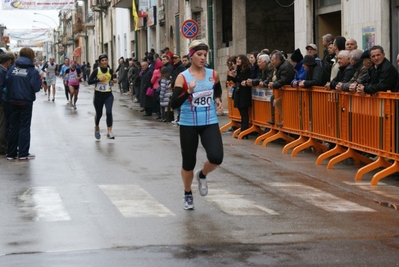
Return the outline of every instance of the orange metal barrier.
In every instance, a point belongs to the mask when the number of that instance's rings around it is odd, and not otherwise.
[[[250,107],[249,112],[249,124],[252,125],[250,128],[244,131],[241,131],[240,127],[241,121],[241,116],[239,110],[236,108],[234,108],[234,100],[232,99],[232,95],[234,83],[230,82],[226,82],[226,89],[228,96],[228,103],[229,119],[230,119],[229,123],[220,127],[220,131],[222,132],[226,130],[231,127],[236,127],[237,129],[233,132],[232,137],[236,137],[241,140],[245,135],[252,132],[253,131],[252,118],[252,110]]]
[[[270,128],[270,131],[261,135],[256,139],[255,144],[259,144],[263,139],[263,146],[272,141],[281,138],[289,142],[283,149],[284,154],[293,149],[291,155],[296,156],[299,151],[312,147],[321,153],[316,160],[316,164],[322,164],[323,160],[328,160],[327,168],[332,168],[337,163],[352,157],[358,166],[362,161],[366,165],[360,168],[355,176],[355,180],[361,180],[363,175],[379,168],[384,168],[372,176],[371,185],[377,185],[378,181],[394,173],[399,171],[399,93],[381,92],[373,96],[362,96],[358,94],[333,91],[328,91],[321,87],[316,87],[309,89],[300,89],[287,86],[281,90],[277,90],[282,100],[283,127],[281,128],[266,124],[271,117],[271,103],[261,94],[271,94],[260,88],[253,88],[253,106],[251,119],[252,127],[246,130],[244,134],[255,131],[262,133],[261,127]],[[233,108],[232,99],[229,105],[229,116],[232,121],[220,130],[240,122],[240,116],[238,110]],[[375,155],[377,159],[373,161],[366,156]],[[325,142],[335,146],[329,150]],[[297,137],[294,141],[293,135]]]
[[[226,124],[219,128],[221,132],[225,131],[231,127],[235,127],[238,128],[240,127],[241,117],[239,112],[237,108],[234,108],[234,102],[232,98],[232,95],[234,83],[232,82],[226,82],[226,90],[227,96],[228,114],[230,121]]]

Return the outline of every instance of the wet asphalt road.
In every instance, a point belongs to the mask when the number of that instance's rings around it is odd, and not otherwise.
[[[382,179],[379,186],[370,186],[371,175],[366,175],[360,183],[353,180],[357,169],[351,164],[338,164],[331,170],[326,170],[326,162],[321,166],[315,165],[316,155],[304,151],[296,157],[281,153],[283,143],[275,142],[265,147],[254,145],[254,135],[248,140],[235,140],[229,132],[223,133],[225,156],[223,165],[208,177],[209,195],[201,198],[194,182],[193,187],[195,211],[185,211],[182,207],[183,190],[180,175],[181,160],[177,127],[170,124],[157,122],[154,118],[143,118],[129,97],[115,92],[114,113],[114,140],[106,140],[105,117],[101,121],[101,141],[94,140],[94,109],[92,105],[92,88],[82,85],[76,111],[67,106],[63,90],[58,89],[55,103],[49,102],[42,91],[38,93],[33,112],[31,151],[37,158],[30,161],[9,161],[0,158],[0,266],[250,266],[399,266],[399,211],[382,205],[377,202],[399,203],[399,181],[396,176]],[[204,149],[199,147],[197,168],[205,161]],[[220,126],[228,122],[228,116],[220,116]]]

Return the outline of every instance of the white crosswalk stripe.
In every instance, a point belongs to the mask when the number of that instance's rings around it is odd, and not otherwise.
[[[209,194],[205,199],[215,204],[222,210],[226,213],[232,215],[277,215],[280,214],[271,209],[262,206],[252,201],[245,199],[243,195],[234,194],[224,189],[212,188]]]
[[[25,219],[36,221],[65,221],[72,220],[66,209],[58,192],[55,187],[32,187],[17,197],[20,202],[18,206],[20,211]]]
[[[331,194],[315,188],[298,183],[287,183],[275,182],[273,183],[264,183],[268,186],[276,187],[279,190],[283,191],[288,194],[301,199],[313,205],[329,212],[376,212],[373,209],[359,205],[358,204],[335,196]]]
[[[174,216],[176,215],[163,205],[160,203],[147,192],[138,185],[99,185],[100,188],[117,208],[121,213],[125,217],[159,217]]]
[[[138,185],[131,184],[129,185],[99,185],[99,187],[124,217],[161,217],[174,216],[176,215],[146,191]],[[59,193],[55,187],[32,187],[18,196],[19,203],[18,207],[21,213],[24,218],[33,221],[65,221],[72,220],[64,205]],[[335,196],[331,194],[315,188],[299,183],[287,183],[277,182],[271,183],[265,182],[264,184],[278,189],[290,195],[301,199],[317,207],[330,212],[375,212],[375,210]],[[277,211],[261,205],[254,201],[250,200],[243,195],[236,194],[213,183],[209,195],[203,199],[214,204],[224,212],[230,215],[239,216],[280,215]],[[356,183],[352,184],[376,193],[380,193],[377,187],[372,187],[368,184]],[[384,192],[380,192],[385,194],[388,186],[384,186]],[[397,194],[392,188],[392,194]]]
[[[349,185],[353,185],[358,187],[364,190],[386,197],[388,197],[399,200],[399,192],[397,186],[388,185],[388,184],[381,182],[378,183],[378,186],[374,186],[369,183],[371,182],[365,181],[347,182],[346,180],[345,184]]]

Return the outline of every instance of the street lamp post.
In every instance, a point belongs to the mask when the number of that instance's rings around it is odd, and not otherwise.
[[[38,21],[34,21],[32,22],[37,22],[45,24],[51,28],[53,28],[53,45],[51,47],[52,56],[55,58],[56,50],[54,46],[56,42],[55,41],[55,32],[59,25],[58,24],[53,18],[47,15],[40,13],[35,12],[32,14],[36,15],[43,16],[48,18],[54,22],[55,26],[56,27],[52,27],[47,24],[43,22]]]
[[[58,27],[58,23],[52,18],[50,16],[39,13],[34,12],[34,15],[39,15],[44,16],[50,19],[54,22],[56,27]]]
[[[47,26],[51,29],[53,29],[53,27],[46,23],[45,22],[33,20],[33,22],[37,23],[41,23]]]
[[[55,51],[52,49],[54,49],[53,45],[51,45],[50,50],[49,49],[48,47],[50,42],[49,43],[48,38],[45,42],[46,46],[46,56],[47,56],[46,60],[48,60],[49,56],[48,57],[49,52],[50,51],[52,55],[54,58]],[[40,21],[32,20],[34,21],[32,22],[39,23],[43,24],[49,27],[49,29],[53,31],[53,38],[54,40],[54,29],[48,24],[44,22]],[[53,40],[51,41],[53,42]]]

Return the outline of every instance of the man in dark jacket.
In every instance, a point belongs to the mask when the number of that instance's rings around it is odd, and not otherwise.
[[[170,59],[168,55],[164,54],[161,58],[163,65],[164,66],[168,68],[170,74],[172,74],[174,70],[173,66],[172,65],[171,63],[170,65]]]
[[[257,63],[261,72],[261,76],[256,78],[257,79],[248,79],[246,83],[250,86],[259,86],[257,85],[263,86],[267,86],[273,74],[274,67],[271,66],[270,59],[269,55],[265,54],[262,54],[258,56],[258,58]]]
[[[351,87],[350,88],[351,84],[356,83],[356,84],[363,83],[368,80],[368,69],[364,66],[363,65],[363,60],[361,57],[363,53],[363,51],[359,49],[355,49],[350,52],[350,63],[355,70],[355,72],[353,76],[349,82],[340,84],[339,82],[335,89],[348,92],[351,90],[355,91],[355,86]]]
[[[370,57],[374,65],[369,70],[370,82],[366,85],[359,84],[357,87],[357,92],[361,94],[372,94],[376,93],[380,91],[387,91],[389,90],[396,91],[396,87],[398,79],[398,76],[396,70],[393,66],[385,57],[384,49],[380,46],[374,46],[370,48]]]
[[[127,66],[123,57],[122,56],[119,60],[119,65],[116,71],[118,74],[118,82],[120,91],[125,93],[126,92],[128,91],[127,80],[127,78],[128,66]]]
[[[132,89],[132,93],[131,91],[132,96],[134,96],[134,102],[138,103],[138,90],[139,86],[137,87],[136,88],[134,83],[140,71],[140,70],[135,61],[131,60],[130,59],[129,64],[128,75],[129,85]]]
[[[173,71],[171,77],[171,86],[173,89],[175,81],[178,75],[182,72],[186,70],[185,66],[183,64],[179,55],[175,54],[174,56],[173,54],[173,63],[174,61],[173,67]]]
[[[188,69],[191,65],[190,59],[188,55],[183,55],[182,60],[181,60],[186,69]]]
[[[326,83],[325,88],[325,89],[329,90],[334,89],[341,90],[342,84],[345,83],[349,82],[355,73],[355,70],[350,63],[350,52],[347,50],[341,50],[338,55],[338,60],[339,70],[337,76],[330,82]],[[340,83],[339,87],[337,89],[336,86]]]
[[[275,68],[275,74],[272,78],[268,85],[269,89],[279,89],[286,85],[290,85],[290,82],[294,79],[295,71],[292,65],[286,60],[281,52],[276,52],[272,54],[271,61],[272,64]],[[271,110],[271,121],[266,122],[273,125],[275,122],[275,111],[274,106],[276,106],[279,112],[280,117],[279,120],[280,122],[275,125],[281,127],[283,126],[282,121],[282,112],[281,97],[278,97],[275,101],[275,97],[273,94],[270,101],[273,103]]]
[[[153,72],[149,67],[147,62],[142,62],[141,67],[142,67],[141,76],[141,81],[140,92],[141,98],[140,105],[143,109],[144,107],[145,114],[142,115],[145,116],[150,116],[152,115],[153,103],[153,97],[146,96],[146,92],[147,88],[152,87],[151,80]]]
[[[169,47],[166,47],[163,49],[165,53],[169,58],[169,62],[173,67],[174,62],[173,61],[173,57],[174,53],[170,51]]]
[[[174,60],[173,71],[171,77],[171,82],[169,85],[169,89],[172,90],[173,90],[176,78],[182,72],[186,70],[186,66],[182,63],[179,55],[175,54],[174,56],[173,54],[173,62]],[[173,117],[172,123],[176,125],[179,121],[180,117],[180,107],[176,109],[177,115],[177,117],[175,121]]]
[[[5,85],[6,72],[11,65],[14,59],[12,55],[3,53],[5,54],[0,54],[0,155],[4,156],[7,152],[7,131],[9,115],[7,106],[5,102],[2,102],[3,92]]]
[[[323,68],[318,65],[313,55],[305,55],[305,56],[303,60],[303,65],[306,71],[307,75],[305,80],[300,81],[298,85],[305,88],[309,88],[313,86],[323,86],[328,81],[329,77],[329,75],[327,71]]]
[[[19,157],[20,160],[35,158],[33,157],[35,156],[29,153],[30,143],[30,133],[32,114],[33,102],[35,101],[36,97],[35,93],[40,91],[42,81],[41,81],[39,73],[35,68],[33,63],[34,57],[34,53],[32,49],[28,48],[22,48],[20,51],[19,57],[16,61],[16,64],[9,68],[6,75],[6,84],[7,92],[10,103],[10,123],[8,131],[8,138],[7,159],[11,160]]]

